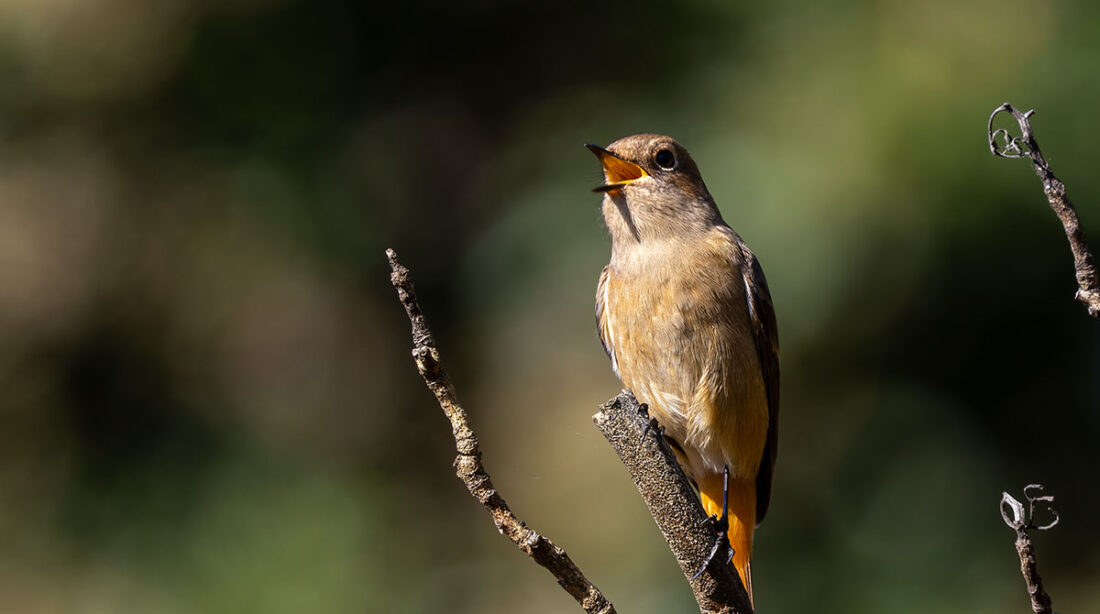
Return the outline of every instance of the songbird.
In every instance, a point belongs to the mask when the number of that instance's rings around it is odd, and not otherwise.
[[[751,598],[752,592],[751,558],[754,530],[768,510],[778,437],[779,361],[777,326],[771,297],[761,266],[742,238],[725,223],[692,158],[680,144],[666,135],[642,134],[619,139],[606,148],[586,145],[600,160],[606,181],[594,190],[603,193],[602,212],[612,243],[610,263],[600,273],[596,298],[597,332],[616,374],[659,422],[686,472],[696,485],[707,515],[723,515],[723,488],[729,486],[728,536],[734,551],[733,561]]]

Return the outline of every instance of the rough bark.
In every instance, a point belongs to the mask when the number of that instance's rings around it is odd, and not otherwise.
[[[526,526],[511,510],[492,482],[482,463],[478,440],[470,425],[467,412],[458,401],[455,389],[441,363],[438,348],[417,301],[408,269],[400,264],[394,251],[388,249],[386,253],[391,269],[391,281],[412,325],[413,357],[419,372],[450,422],[458,454],[454,462],[457,476],[465,485],[472,496],[486,508],[499,532],[507,537],[537,563],[549,571],[564,590],[574,597],[584,610],[592,614],[615,614],[615,608],[572,561],[565,551],[540,534]]]
[[[729,561],[731,555],[728,540],[716,530],[713,522],[709,521],[697,495],[656,424],[649,416],[643,404],[639,404],[629,390],[624,390],[617,397],[606,403],[594,417],[595,423],[614,448],[629,473],[668,544],[691,587],[702,613],[751,614],[752,608],[737,571]],[[721,537],[721,546],[712,558],[711,553]]]

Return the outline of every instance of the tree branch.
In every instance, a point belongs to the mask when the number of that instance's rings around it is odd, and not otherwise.
[[[1052,601],[1043,588],[1042,580],[1038,572],[1035,551],[1027,529],[1046,530],[1058,525],[1059,517],[1056,511],[1048,507],[1053,501],[1053,495],[1038,496],[1044,487],[1039,484],[1032,484],[1024,487],[1024,495],[1028,502],[1028,508],[1025,513],[1023,504],[1006,492],[1002,493],[1001,513],[1005,523],[1016,531],[1017,538],[1015,544],[1021,566],[1021,570],[1035,614],[1052,614]],[[1033,523],[1036,503],[1046,503],[1053,519],[1045,525],[1037,526]]]
[[[613,447],[626,467],[691,586],[702,613],[753,614],[750,602],[736,569],[729,563],[730,549],[728,541],[722,534],[722,548],[703,574],[698,572],[704,568],[720,535],[708,518],[697,495],[665,440],[655,420],[650,419],[644,404],[639,404],[629,390],[625,390],[606,404],[594,417],[595,423]]]
[[[1064,184],[1056,178],[1041,152],[1030,125],[1030,118],[1034,113],[1034,109],[1022,114],[1007,102],[995,109],[989,118],[987,129],[988,140],[991,152],[996,156],[1007,158],[1021,158],[1026,156],[1032,160],[1035,172],[1042,181],[1044,192],[1052,209],[1062,223],[1074,257],[1076,278],[1079,286],[1075,299],[1086,305],[1089,315],[1100,318],[1100,281],[1092,254],[1089,249],[1074,206],[1068,198]],[[994,118],[1002,112],[1007,112],[1017,121],[1022,133],[1020,137],[1011,137],[1006,129],[993,129]],[[1002,139],[1004,143],[998,144],[997,137]]]
[[[408,269],[399,263],[395,252],[389,248],[386,253],[392,271],[391,281],[412,325],[413,357],[419,372],[450,422],[458,454],[454,462],[457,476],[466,486],[472,496],[486,508],[499,532],[507,537],[536,562],[553,574],[562,588],[576,599],[583,609],[591,614],[615,614],[614,607],[571,560],[565,551],[531,529],[515,516],[499,493],[494,489],[490,477],[483,467],[477,437],[469,425],[467,413],[457,400],[455,389],[441,363],[438,348],[417,301]]]

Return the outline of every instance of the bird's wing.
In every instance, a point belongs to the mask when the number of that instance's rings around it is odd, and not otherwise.
[[[597,288],[595,310],[598,336],[605,351],[611,360],[612,366],[617,376],[621,377],[618,366],[613,345],[612,326],[607,309],[608,288],[610,272],[610,265],[603,268],[600,274]]]
[[[752,321],[759,361],[765,385],[769,414],[767,439],[756,481],[757,499],[756,523],[760,523],[766,515],[769,503],[777,449],[779,402],[779,352],[777,326],[771,295],[762,269],[755,256],[747,247],[743,247],[744,258],[742,268],[743,279],[746,290],[750,316]]]

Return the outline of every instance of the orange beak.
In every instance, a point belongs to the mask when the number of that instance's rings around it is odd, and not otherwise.
[[[603,167],[606,183],[593,189],[596,192],[606,192],[620,188],[638,179],[648,176],[645,170],[637,164],[623,159],[611,152],[595,144],[587,143],[584,145],[598,157]]]

